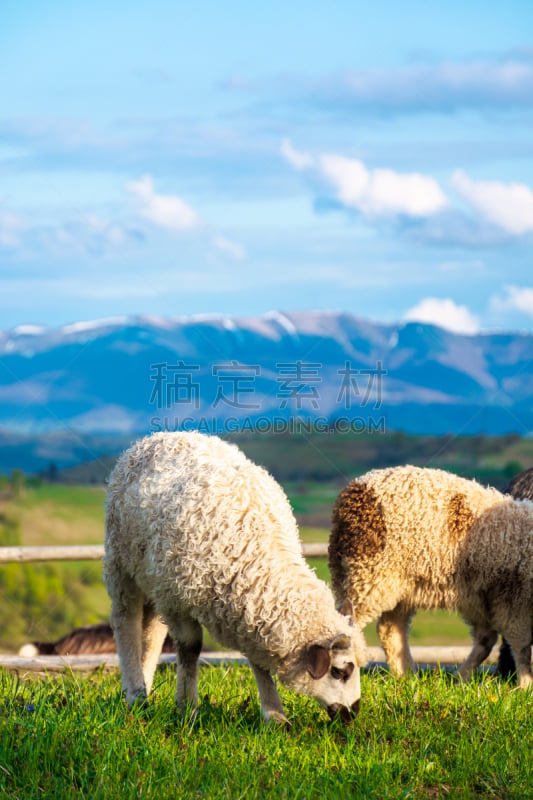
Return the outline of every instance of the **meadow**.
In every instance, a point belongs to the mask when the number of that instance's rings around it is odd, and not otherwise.
[[[479,800],[527,800],[533,785],[531,691],[527,695],[492,677],[478,676],[471,684],[454,684],[446,673],[430,672],[397,681],[383,671],[363,675],[361,712],[349,729],[336,720],[332,722],[312,699],[279,690],[292,729],[266,728],[260,720],[259,703],[251,672],[247,667],[202,667],[199,683],[201,706],[197,716],[178,717],[173,699],[174,675],[170,666],[157,672],[154,691],[147,706],[128,710],[121,695],[118,675],[97,673],[85,678],[70,674],[51,679],[14,676],[0,670],[0,797],[16,800],[59,799],[74,796],[95,800],[141,798],[202,798],[232,800],[263,798],[311,800],[353,798],[384,800],[391,798]]]
[[[172,798],[341,798],[433,798],[527,800],[533,785],[531,691],[524,693],[490,674],[479,673],[470,684],[455,684],[450,675],[434,669],[397,682],[384,670],[363,673],[361,713],[349,729],[329,719],[313,700],[279,688],[292,729],[266,728],[261,721],[256,687],[249,668],[229,665],[200,669],[200,713],[180,718],[174,705],[174,669],[160,667],[149,704],[129,711],[122,697],[118,672],[99,670],[86,676],[69,672],[54,676],[0,670],[0,797],[27,800],[76,796],[89,799]],[[25,640],[58,638],[73,626],[106,620],[110,609],[98,562],[5,565],[0,571],[0,593],[4,610],[0,631],[0,650],[13,653]],[[104,485],[49,483],[14,475],[0,483],[0,545],[100,544],[103,540]],[[319,474],[314,445],[305,457],[298,460],[311,470],[300,474],[290,458],[277,460],[305,541],[327,541],[330,508],[345,477],[336,467],[329,476]],[[496,445],[484,440],[457,448],[447,468],[462,458],[462,473],[474,474],[474,450],[480,472],[493,474],[500,485],[532,460],[531,444],[510,438]],[[417,614],[410,639],[415,644],[464,644],[470,641],[467,628],[456,615],[436,611]],[[397,437],[379,457],[407,461],[413,441]],[[335,453],[338,443],[328,439],[328,453],[320,459],[331,468],[334,457],[347,470],[348,454]],[[325,559],[312,562],[320,577],[330,579]],[[439,444],[431,441],[420,455],[423,464]],[[364,632],[370,645],[378,642],[371,626]],[[269,464],[267,446],[260,460]]]

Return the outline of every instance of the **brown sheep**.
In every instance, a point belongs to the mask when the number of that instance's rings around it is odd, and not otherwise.
[[[490,653],[499,633],[510,643],[517,665],[520,687],[532,684],[531,649],[533,633],[533,502],[519,500],[444,471],[407,466],[373,471],[350,483],[340,494],[335,504],[329,548],[329,563],[337,602],[349,598],[352,602],[356,621],[361,627],[378,618],[378,631],[391,671],[399,676],[414,668],[407,639],[410,620],[418,608],[443,608],[459,611],[472,628],[474,643],[472,651],[459,670],[459,677],[466,679]]]

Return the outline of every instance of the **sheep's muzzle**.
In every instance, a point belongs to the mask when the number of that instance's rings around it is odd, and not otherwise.
[[[339,716],[344,724],[347,725],[351,724],[354,720],[359,712],[360,700],[358,700],[350,707],[349,707],[336,703],[327,707],[327,712],[331,720]]]

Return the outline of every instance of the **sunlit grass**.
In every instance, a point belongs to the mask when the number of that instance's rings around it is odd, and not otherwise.
[[[168,667],[158,673],[149,706],[129,712],[122,699],[118,675],[66,676],[53,679],[22,679],[0,672],[0,796],[21,799],[78,797],[85,798],[302,798],[491,798],[524,800],[529,797],[533,778],[531,744],[533,740],[532,697],[492,678],[478,678],[471,684],[454,684],[449,677],[436,672],[399,681],[384,673],[363,676],[361,713],[351,729],[332,722],[313,700],[279,689],[292,727],[291,731],[267,728],[261,723],[257,693],[249,668],[243,667],[202,668],[200,675],[201,708],[196,718],[179,718],[173,702],[174,674]]]

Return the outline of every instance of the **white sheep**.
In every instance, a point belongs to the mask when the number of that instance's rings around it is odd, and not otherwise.
[[[350,598],[353,604],[355,620],[361,627],[378,618],[378,632],[391,671],[398,676],[415,667],[408,646],[408,628],[416,609],[446,608],[458,610],[471,627],[474,640],[473,649],[457,673],[465,680],[490,653],[499,632],[510,643],[518,669],[519,685],[524,688],[532,682],[531,649],[533,634],[533,502],[522,501],[441,470],[406,466],[372,471],[353,481],[341,491],[334,508],[329,550],[329,563],[336,599]]]
[[[247,656],[258,686],[263,719],[287,723],[273,679],[274,672],[287,687],[314,696],[333,718],[338,712],[345,723],[357,713],[360,696],[359,667],[366,662],[364,639],[349,617],[335,609],[333,594],[324,582],[320,581],[304,560],[295,519],[283,490],[267,472],[249,461],[237,447],[201,433],[158,433],[140,440],[121,456],[109,480],[106,510],[105,565],[104,576],[112,602],[112,620],[122,672],[122,685],[130,705],[150,692],[157,661],[168,628],[177,648],[177,704],[181,709],[198,706],[197,669],[202,642],[202,624],[225,646],[238,649]]]

